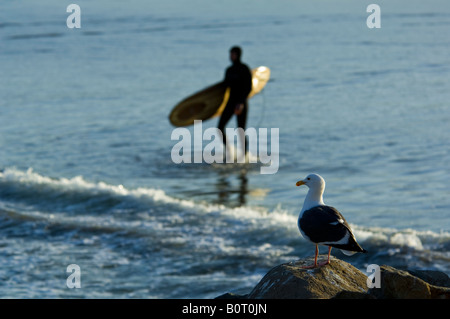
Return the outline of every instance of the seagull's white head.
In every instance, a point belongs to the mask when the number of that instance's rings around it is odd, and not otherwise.
[[[325,187],[325,181],[320,175],[316,174],[309,174],[305,179],[301,180],[296,183],[296,186],[306,185],[308,188],[316,190],[321,190],[323,191]]]
[[[301,180],[296,183],[297,186],[306,185],[309,189],[309,190],[306,196],[302,210],[302,212],[316,206],[320,205],[324,205],[323,198],[323,194],[325,187],[325,181],[320,175],[316,174],[309,174],[305,179]]]

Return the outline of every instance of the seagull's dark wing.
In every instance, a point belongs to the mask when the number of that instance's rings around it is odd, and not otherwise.
[[[299,221],[299,226],[306,236],[314,243],[322,243],[334,247],[350,251],[365,252],[365,250],[359,246],[355,239],[350,227],[347,223],[345,219],[338,210],[330,206],[322,205],[324,206],[317,206],[305,211]]]

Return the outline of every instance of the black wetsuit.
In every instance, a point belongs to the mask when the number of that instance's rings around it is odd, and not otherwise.
[[[225,126],[235,112],[236,105],[240,104],[244,104],[242,112],[237,117],[237,126],[245,130],[248,105],[247,104],[247,98],[252,88],[252,79],[251,72],[248,66],[239,61],[235,61],[232,66],[228,67],[225,74],[224,85],[230,88],[230,94],[229,99],[221,116],[219,122],[218,127],[222,132],[223,140],[223,144],[226,145]],[[246,152],[248,148],[247,142],[246,141],[245,146]]]

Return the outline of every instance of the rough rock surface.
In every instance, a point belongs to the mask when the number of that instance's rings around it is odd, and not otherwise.
[[[450,299],[450,278],[444,273],[438,271],[424,270],[401,270],[388,266],[380,266],[380,288],[368,288],[367,283],[368,276],[350,264],[336,258],[332,257],[330,264],[312,269],[304,269],[300,267],[313,264],[313,256],[293,262],[281,264],[271,269],[254,288],[248,295],[225,294],[216,298],[223,299],[327,299],[331,298],[344,299]],[[326,256],[320,255],[319,262],[324,261]]]
[[[311,269],[303,269],[299,267],[314,264],[313,257],[294,262],[282,264],[271,269],[256,286],[246,298],[253,299],[291,299],[332,298],[342,291],[350,292],[367,293],[367,276],[356,268],[345,262],[332,257],[330,264],[322,267]]]
[[[380,267],[381,275],[380,288],[374,289],[370,289],[370,294],[375,297],[381,299],[450,299],[450,288],[433,285],[432,283],[448,284],[449,280],[447,275],[437,271],[410,271],[410,272],[383,265]]]

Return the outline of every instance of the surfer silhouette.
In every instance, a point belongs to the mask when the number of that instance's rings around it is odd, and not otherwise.
[[[226,106],[219,119],[218,128],[222,133],[224,149],[224,159],[226,152],[226,141],[225,126],[235,113],[237,117],[237,126],[245,131],[248,108],[247,98],[252,88],[252,77],[251,72],[248,66],[241,62],[242,50],[239,46],[235,46],[230,49],[230,58],[232,65],[226,69],[224,83],[228,87],[230,88],[230,95]],[[247,155],[248,147],[248,141],[242,133],[241,138],[241,144],[244,144],[245,155]]]

